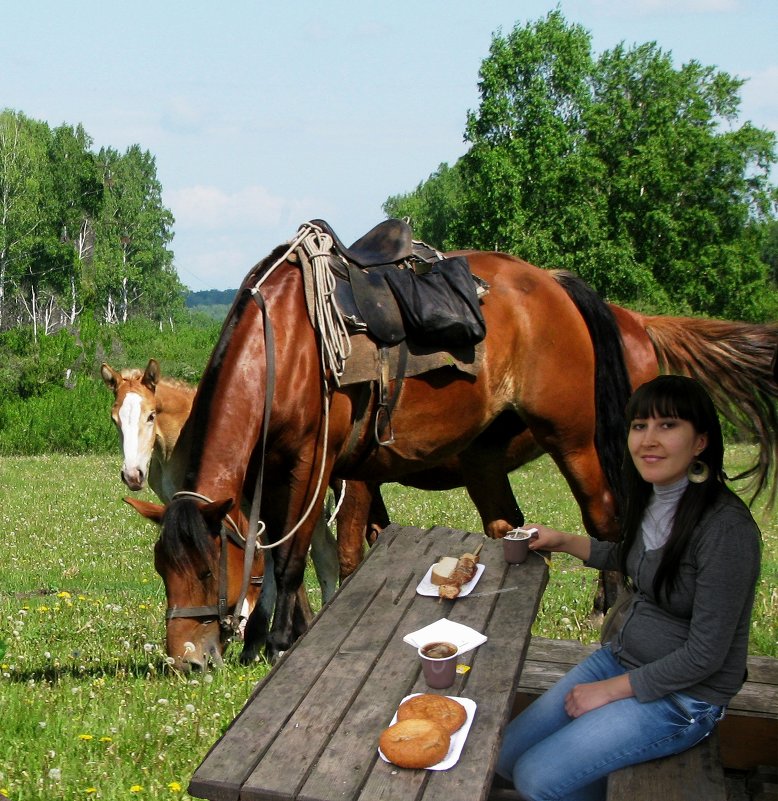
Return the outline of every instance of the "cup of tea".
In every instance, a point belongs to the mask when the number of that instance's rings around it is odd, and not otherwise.
[[[456,671],[456,664],[458,652],[458,648],[454,643],[438,641],[425,644],[418,649],[420,659],[425,680],[428,686],[435,689],[444,689],[450,687],[454,682]]]
[[[526,559],[529,552],[529,543],[536,530],[532,529],[527,530],[518,528],[509,532],[504,536],[503,541],[504,556],[506,561],[510,564],[522,564]]]

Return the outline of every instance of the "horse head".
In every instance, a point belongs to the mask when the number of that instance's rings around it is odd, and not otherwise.
[[[248,600],[244,594],[243,579],[246,542],[229,515],[233,500],[204,501],[184,496],[175,499],[166,506],[129,498],[124,499],[143,516],[160,525],[160,534],[154,549],[155,568],[163,580],[168,604],[166,616],[166,650],[176,669],[187,671],[191,669],[206,669],[209,663],[219,667],[223,662],[223,654],[229,640],[240,631],[238,622],[247,618],[249,610],[258,600],[258,592],[251,591]],[[252,560],[252,576],[261,576],[263,571],[262,551],[256,550]],[[246,662],[255,658],[258,647],[248,653],[245,648],[240,660]],[[254,578],[252,590],[259,589]]]
[[[114,403],[111,410],[111,417],[119,432],[124,458],[121,474],[122,481],[133,491],[141,490],[147,482],[150,463],[156,439],[156,419],[157,413],[156,390],[160,372],[158,363],[151,358],[143,374],[137,369],[118,372],[103,362],[101,369],[101,375],[105,383],[114,395]]]

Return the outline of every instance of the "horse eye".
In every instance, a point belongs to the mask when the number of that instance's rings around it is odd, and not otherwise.
[[[154,422],[156,415],[156,413],[155,412],[151,412],[148,417],[148,422],[150,423]]]
[[[212,577],[212,571],[210,570],[206,570],[206,571],[202,573],[199,577],[201,581],[204,581]]]

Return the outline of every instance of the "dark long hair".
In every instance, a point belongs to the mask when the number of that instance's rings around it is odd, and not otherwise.
[[[653,589],[656,598],[663,589],[668,596],[672,592],[678,573],[681,557],[689,542],[692,532],[720,493],[731,491],[726,487],[723,468],[724,448],[721,427],[713,402],[704,388],[695,379],[677,375],[662,375],[638,387],[628,402],[625,415],[628,426],[633,420],[654,417],[676,418],[690,422],[696,433],[707,435],[707,445],[697,458],[707,465],[710,474],[703,483],[689,483],[679,501],[672,527],[654,581]],[[626,495],[620,557],[622,574],[626,575],[627,555],[641,532],[641,523],[653,491],[653,485],[642,478],[627,449],[624,461],[624,472]]]

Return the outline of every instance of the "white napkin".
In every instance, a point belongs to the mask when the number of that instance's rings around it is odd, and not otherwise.
[[[443,641],[450,642],[457,646],[461,654],[484,643],[488,639],[485,635],[465,625],[443,618],[421,629],[406,635],[403,640],[414,647],[418,648],[430,642]]]

